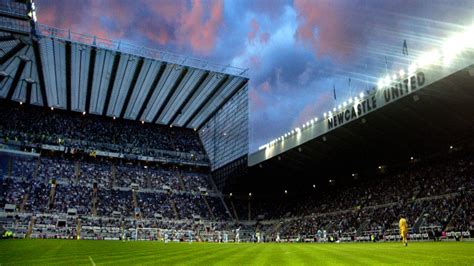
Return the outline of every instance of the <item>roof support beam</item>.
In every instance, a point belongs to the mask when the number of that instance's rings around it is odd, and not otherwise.
[[[85,112],[89,112],[90,106],[93,81],[96,54],[96,50],[97,51],[95,47],[92,47],[90,55],[89,66],[88,76],[87,83],[86,97]]]
[[[0,59],[0,65],[4,64],[6,62],[10,59],[17,53],[26,46],[26,44],[22,42],[20,42],[13,48],[9,51],[2,57]]]
[[[65,57],[66,77],[66,107],[69,112],[71,109],[71,89],[72,91],[71,82],[71,67],[72,69],[71,60],[71,43],[66,41],[65,46]]]
[[[220,82],[218,84],[214,89],[199,106],[187,120],[183,125],[183,127],[187,127],[188,125],[202,109],[209,101],[221,88],[229,78],[229,77],[227,74],[225,77],[221,78]]]
[[[162,63],[159,71],[151,85],[150,89],[149,89],[144,101],[136,118],[137,121],[140,120],[150,100],[150,99],[154,92],[158,83],[162,76],[167,64],[166,63]]]
[[[175,83],[169,92],[160,108],[153,119],[153,123],[156,123],[157,120],[166,106],[169,102],[170,99],[182,81],[189,69],[187,68],[186,68],[182,71],[181,71],[180,75],[175,82]]]
[[[205,72],[207,73],[203,74],[201,78],[194,87],[192,91],[187,97],[181,104],[173,116],[169,121],[170,121],[168,125],[168,126],[172,124],[173,124],[180,114],[181,114],[182,110],[193,96],[198,89],[203,83],[209,75],[210,72]]]
[[[198,126],[197,127],[198,130],[200,130],[214,115],[235,95],[248,83],[248,80],[246,79],[242,81],[240,85],[236,87],[232,93],[227,96],[217,108],[215,108],[215,110],[209,114],[207,118]]]
[[[108,108],[112,92],[115,81],[116,76],[118,67],[120,60],[121,55],[120,53],[116,53],[114,59],[111,75],[108,86],[107,92],[103,109],[102,114],[103,115],[105,116],[107,113]]]
[[[46,87],[45,83],[43,70],[42,66],[42,62],[40,50],[38,41],[33,41],[33,46],[37,70],[39,82],[39,85],[41,93],[43,105],[44,107],[48,107],[49,106],[46,91]]]
[[[4,36],[0,36],[0,42],[15,40],[15,37],[12,35],[8,35]]]
[[[123,118],[128,107],[129,102],[132,94],[140,73],[143,66],[144,60],[145,59],[141,57],[138,62],[136,67],[135,72],[129,87],[127,94],[125,98],[124,103],[121,110],[120,117],[121,118]]]
[[[26,88],[26,99],[25,99],[27,104],[30,104],[31,102],[31,97],[32,87],[32,83],[28,82],[27,81]]]
[[[11,100],[14,92],[20,80],[21,75],[26,65],[26,61],[22,60],[20,60],[20,62],[16,72],[13,78],[13,82],[12,82],[6,98],[8,99],[6,100]]]

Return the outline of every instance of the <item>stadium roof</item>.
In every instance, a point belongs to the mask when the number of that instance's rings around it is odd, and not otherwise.
[[[346,106],[350,111],[346,114],[344,107],[308,126],[301,128],[295,133],[279,139],[248,156],[249,173],[227,181],[227,186],[223,192],[262,194],[281,196],[283,190],[298,192],[312,190],[313,186],[328,185],[329,178],[342,183],[353,174],[388,165],[391,167],[398,164],[421,160],[436,154],[447,154],[450,150],[462,147],[472,150],[474,143],[474,51],[470,48],[452,58],[432,58],[432,64],[420,68],[403,78],[379,89],[372,94],[364,95],[366,107],[375,99],[377,106],[369,112],[368,108],[357,117],[352,118],[350,105]],[[393,96],[398,92],[396,100],[392,99],[387,102],[387,96]],[[357,114],[357,106],[353,98],[354,109]],[[416,88],[410,88],[413,82]],[[339,117],[338,113],[342,113],[344,117]],[[405,92],[407,84],[409,93]]]
[[[170,53],[103,39],[36,24],[37,38],[31,38],[26,35],[20,35],[13,31],[0,31],[0,98],[67,110],[165,125],[199,129],[234,95],[248,84],[248,79],[245,75],[246,70],[229,66],[225,66]]]
[[[317,191],[328,184],[330,178],[341,184],[355,173],[378,170],[378,166],[392,166],[426,159],[436,154],[447,154],[451,150],[456,150],[461,147],[472,150],[474,146],[474,64],[448,76],[420,90],[416,93],[385,106],[379,110],[337,128],[322,136],[317,137],[268,159],[259,162],[250,167],[248,174],[227,181],[224,193],[232,192],[236,195],[252,192],[255,196],[264,195],[281,197],[286,189],[292,194],[313,190],[312,184],[316,184]]]

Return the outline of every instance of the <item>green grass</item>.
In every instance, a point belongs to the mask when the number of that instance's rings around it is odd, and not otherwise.
[[[275,243],[255,244],[242,243],[238,244],[196,243],[174,243],[164,244],[160,242],[138,242],[70,240],[2,240],[0,244],[0,265],[21,264],[36,265],[40,264],[89,265],[95,264],[99,265],[108,264],[112,265],[151,264],[168,265],[172,264],[219,265],[331,265],[335,264],[360,265],[401,264],[450,265],[474,265],[474,242],[412,242],[406,247],[399,243],[373,243],[279,244]]]

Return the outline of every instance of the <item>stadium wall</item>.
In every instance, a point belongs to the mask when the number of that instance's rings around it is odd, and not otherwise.
[[[237,92],[199,131],[200,137],[204,146],[210,161],[212,170],[217,169],[236,159],[248,154],[248,147],[249,143],[248,136],[248,85],[245,85],[242,89]]]

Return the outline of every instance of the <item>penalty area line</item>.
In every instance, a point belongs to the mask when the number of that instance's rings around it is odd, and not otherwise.
[[[90,260],[93,266],[97,266],[96,265],[91,256],[89,256],[89,260]]]

